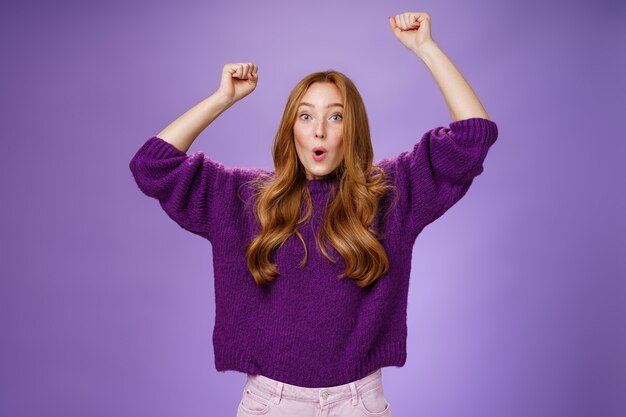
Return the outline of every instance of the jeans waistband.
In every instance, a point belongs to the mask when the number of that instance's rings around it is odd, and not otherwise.
[[[302,401],[319,402],[322,404],[346,399],[351,397],[354,404],[358,401],[358,395],[373,389],[382,384],[382,367],[378,369],[358,380],[345,384],[336,386],[315,388],[297,386],[281,382],[262,375],[251,374],[247,374],[247,383],[264,392],[277,404],[281,398],[287,398]]]

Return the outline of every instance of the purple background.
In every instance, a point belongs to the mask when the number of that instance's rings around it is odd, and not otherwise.
[[[189,152],[202,151],[226,165],[273,169],[270,148],[288,94],[298,80],[310,72],[334,68],[352,77],[367,104],[376,161],[410,149],[426,130],[452,121],[444,100],[426,66],[396,40],[388,26],[387,15],[421,10],[430,13],[433,37],[472,85],[499,130],[499,138],[486,159],[484,171],[461,202],[422,232],[415,243],[409,305],[408,361],[404,367],[383,367],[385,392],[394,416],[556,417],[626,415],[626,226],[624,105],[626,98],[624,50],[626,7],[621,1],[488,1],[473,2],[327,1],[147,2],[67,2],[4,4],[0,25],[2,50],[2,184],[0,416],[39,416],[88,417],[234,416],[245,382],[244,373],[215,371],[212,342],[214,303],[210,243],[180,228],[134,183],[127,163],[142,143],[217,88],[224,63],[253,62],[259,64],[259,83],[255,92],[220,116],[194,143]]]

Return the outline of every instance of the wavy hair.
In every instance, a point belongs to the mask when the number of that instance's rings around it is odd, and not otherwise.
[[[328,253],[324,242],[328,241],[345,261],[346,269],[338,278],[350,277],[361,288],[370,285],[389,269],[389,262],[386,252],[379,240],[380,234],[371,227],[379,208],[379,201],[393,185],[384,180],[386,176],[381,167],[372,165],[373,153],[368,120],[363,100],[355,85],[346,75],[334,70],[311,73],[298,82],[289,95],[274,141],[272,151],[275,168],[275,176],[261,175],[254,179],[255,189],[254,213],[261,226],[261,232],[246,245],[247,265],[257,285],[263,287],[273,282],[278,274],[277,267],[271,260],[274,253],[295,233],[304,246],[304,257],[299,267],[305,266],[308,258],[307,246],[297,227],[310,219],[312,212],[312,200],[307,184],[306,172],[296,152],[294,132],[294,126],[300,101],[314,82],[332,82],[339,90],[344,101],[342,141],[344,156],[342,163],[330,174],[324,178],[337,179],[331,185],[331,197],[324,220],[317,233],[317,246],[323,255],[332,263],[337,263]],[[300,219],[303,200],[307,206],[307,213]]]

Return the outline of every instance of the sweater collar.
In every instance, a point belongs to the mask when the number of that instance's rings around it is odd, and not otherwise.
[[[330,190],[333,184],[339,184],[339,179],[335,177],[331,177],[329,178],[324,178],[307,180],[307,185],[311,193],[322,193],[326,192]]]

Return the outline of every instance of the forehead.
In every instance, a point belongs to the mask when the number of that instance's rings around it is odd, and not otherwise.
[[[300,102],[298,106],[315,107],[326,107],[330,104],[336,104],[343,105],[343,100],[340,91],[334,84],[326,82],[316,82],[310,86]]]

